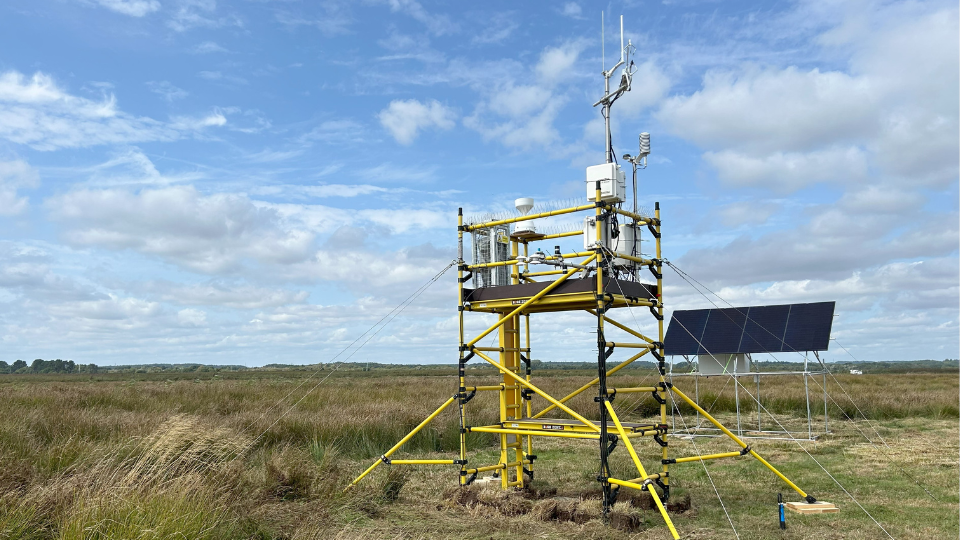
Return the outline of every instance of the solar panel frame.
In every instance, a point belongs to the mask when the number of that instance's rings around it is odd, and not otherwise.
[[[664,341],[666,355],[728,354],[745,353],[769,353],[803,351],[824,351],[828,349],[835,307],[835,301],[812,303],[675,311],[671,318]]]

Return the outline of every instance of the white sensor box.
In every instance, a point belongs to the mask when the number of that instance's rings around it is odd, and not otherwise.
[[[617,164],[611,163],[607,163],[586,168],[586,188],[588,201],[595,201],[596,182],[600,181],[601,199],[603,202],[614,203],[624,201],[626,190],[624,173]]]

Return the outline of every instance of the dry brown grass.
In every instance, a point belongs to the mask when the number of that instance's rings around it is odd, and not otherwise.
[[[478,495],[472,504],[451,503],[444,490],[456,484],[456,470],[450,467],[382,468],[346,496],[341,489],[361,470],[456,390],[450,377],[378,374],[333,377],[274,425],[277,416],[303,393],[281,402],[302,380],[277,372],[258,379],[107,380],[0,377],[0,538],[290,538],[504,538],[522,535],[546,538],[665,538],[657,513],[641,500],[619,503],[609,525],[602,523],[596,494],[594,444],[549,440],[538,445],[537,482],[543,493],[532,497],[491,490]],[[896,538],[957,537],[958,480],[957,379],[951,375],[864,376],[840,378],[880,431],[891,448],[878,450],[837,409],[831,413],[834,435],[805,445]],[[759,442],[756,447],[817,496],[842,505],[837,516],[792,517],[785,538],[876,538],[879,530],[792,442]],[[775,495],[785,487],[747,459],[709,463],[709,471],[743,539],[779,536],[775,528]],[[676,514],[676,522],[687,538],[728,538],[732,533],[702,466],[696,463],[676,467],[675,498],[690,497],[693,508]],[[457,417],[452,409],[403,450],[408,455],[447,458],[458,443]],[[786,423],[802,418],[796,406],[803,388],[794,384],[765,385],[764,403]],[[490,438],[471,435],[471,464],[494,463],[497,457]],[[582,383],[574,374],[552,373],[537,382],[559,396]],[[494,420],[496,401],[482,395],[471,402],[469,422],[474,425]],[[631,421],[649,418],[649,404],[618,399],[617,405]],[[613,455],[614,472],[630,477],[632,466],[622,447]],[[729,451],[729,444],[720,439],[696,440],[699,452]],[[597,410],[590,396],[581,396],[570,403],[589,417]],[[716,400],[715,413],[728,420],[730,387]],[[716,397],[721,381],[711,379],[701,389],[704,402]],[[692,441],[670,440],[677,455],[695,454]],[[650,468],[657,466],[656,452],[644,442],[639,450]],[[931,501],[903,471],[919,477],[940,502]],[[615,384],[625,386],[639,384],[648,374],[632,372]],[[471,379],[479,384],[496,382],[488,373]],[[860,421],[855,425],[873,437],[872,427]],[[828,386],[842,406],[846,398]]]

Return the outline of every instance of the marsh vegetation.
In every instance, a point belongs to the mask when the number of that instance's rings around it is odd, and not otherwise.
[[[642,498],[625,498],[610,525],[600,521],[593,443],[555,440],[538,442],[535,489],[519,494],[456,489],[457,473],[453,466],[381,467],[356,489],[342,493],[351,479],[455,391],[455,380],[447,370],[382,369],[337,373],[308,393],[320,379],[307,371],[147,373],[0,376],[0,538],[67,539],[132,538],[508,538],[520,533],[543,538],[667,538],[658,516]],[[832,435],[802,445],[896,538],[942,538],[958,536],[958,381],[955,373],[837,376],[871,422],[865,422],[832,381],[828,384]],[[753,446],[808,491],[841,507],[841,513],[827,516],[789,516],[787,532],[776,529],[776,493],[794,500],[780,482],[747,458],[678,465],[672,479],[675,500],[689,503],[674,507],[676,526],[689,538],[730,538],[734,534],[713,488],[714,484],[741,538],[880,538],[883,533],[794,441],[759,441]],[[452,409],[404,447],[404,455],[428,458],[449,457],[458,444],[458,421]],[[763,403],[784,424],[806,418],[802,384],[786,379],[764,384]],[[713,378],[700,386],[701,398],[722,419],[731,419],[732,388]],[[588,371],[548,369],[537,383],[560,396],[590,378]],[[728,440],[670,439],[677,456],[731,450]],[[495,464],[498,453],[492,437],[471,433],[471,464]],[[497,415],[493,395],[475,398],[469,411],[471,424],[492,422]],[[618,401],[624,419],[642,421],[655,412],[650,399]],[[649,381],[652,373],[640,369],[624,371],[622,386]],[[631,478],[629,457],[622,448],[614,453],[613,468]],[[592,397],[584,395],[570,402],[587,417],[596,413]],[[654,468],[660,455],[642,441],[640,456]],[[473,381],[495,383],[494,373],[478,372]],[[686,422],[693,421],[691,410],[680,408]]]

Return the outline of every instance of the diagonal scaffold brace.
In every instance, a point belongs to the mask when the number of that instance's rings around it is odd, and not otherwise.
[[[591,429],[598,430],[591,422],[528,381],[503,367],[475,348],[476,343],[534,304],[567,279],[581,270],[575,268],[568,271],[550,285],[523,303],[468,343],[464,347],[488,362],[518,383],[544,398],[554,406],[560,408]],[[456,464],[465,465],[465,459],[455,460],[391,460],[390,456],[396,452],[413,437],[428,425],[450,405],[461,398],[462,394],[459,392],[450,398],[371,465],[343,490],[345,491],[354,487],[381,464],[413,465],[434,464],[452,465]],[[587,264],[595,259],[597,255],[592,255],[583,264]],[[465,442],[461,435],[461,447]]]
[[[816,503],[816,498],[808,494],[788,478],[751,448],[740,438],[728,429],[694,401],[678,389],[672,385],[668,385],[672,392],[678,396],[695,409],[716,427],[741,447],[744,452],[752,456],[782,480],[809,503]],[[717,457],[736,457],[731,454],[718,455]],[[702,456],[700,459],[705,458],[709,456]]]

